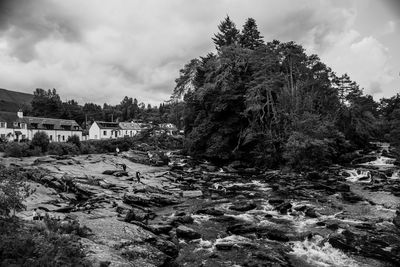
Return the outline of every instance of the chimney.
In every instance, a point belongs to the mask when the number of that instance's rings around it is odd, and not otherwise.
[[[18,118],[21,118],[22,120],[23,116],[23,111],[20,109],[17,113]]]

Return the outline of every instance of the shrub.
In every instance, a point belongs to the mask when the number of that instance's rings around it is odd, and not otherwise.
[[[64,143],[54,142],[50,144],[49,143],[48,152],[49,154],[61,156],[64,155],[76,155],[80,154],[79,148],[74,144],[72,143]]]
[[[41,149],[43,153],[47,151],[50,142],[47,133],[41,131],[36,133],[35,133],[32,139],[31,144],[34,148],[36,146],[41,148]]]
[[[79,137],[80,136],[74,135],[70,136],[69,136],[67,140],[67,143],[71,143],[76,145],[79,149],[81,147],[81,143]]]
[[[81,154],[89,154],[98,153],[98,152],[94,146],[89,143],[81,143],[81,147],[80,148]]]
[[[5,156],[12,157],[23,157],[28,155],[29,145],[25,143],[10,142],[5,145]]]

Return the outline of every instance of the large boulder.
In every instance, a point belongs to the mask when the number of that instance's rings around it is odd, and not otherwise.
[[[176,233],[178,238],[190,239],[197,239],[201,238],[201,234],[197,232],[191,228],[181,225],[180,226],[176,228]]]

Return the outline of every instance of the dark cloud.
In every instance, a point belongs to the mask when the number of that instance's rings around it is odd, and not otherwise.
[[[2,34],[9,38],[9,42],[12,49],[11,53],[21,61],[26,62],[33,60],[36,56],[35,49],[35,45],[41,41],[49,37],[62,38],[66,41],[72,42],[79,41],[81,37],[81,33],[79,28],[74,21],[72,16],[63,13],[55,4],[50,1],[44,0],[37,0],[33,1],[27,0],[9,0],[7,1],[2,1],[0,27]]]

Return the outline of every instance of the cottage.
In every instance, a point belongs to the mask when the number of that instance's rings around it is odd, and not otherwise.
[[[120,129],[119,124],[118,122],[110,122],[98,121],[94,121],[90,128],[89,129],[89,139],[93,139],[97,140],[104,139],[114,139],[120,137],[121,137]]]
[[[130,137],[134,136],[140,132],[142,128],[141,127],[139,123],[133,122],[120,122],[119,125],[122,137]]]
[[[28,134],[27,131],[27,127],[26,122],[15,113],[13,112],[0,112],[0,139],[4,141],[15,141],[13,140],[20,141],[26,139]]]
[[[49,137],[50,141],[62,142],[66,142],[69,136],[77,135],[81,141],[82,139],[82,128],[73,120],[69,120],[48,118],[34,117],[28,116],[24,117],[23,112],[19,111],[17,114],[9,112],[0,112],[0,135],[1,139],[9,141],[20,141],[26,139],[31,140],[36,132],[46,132]]]

